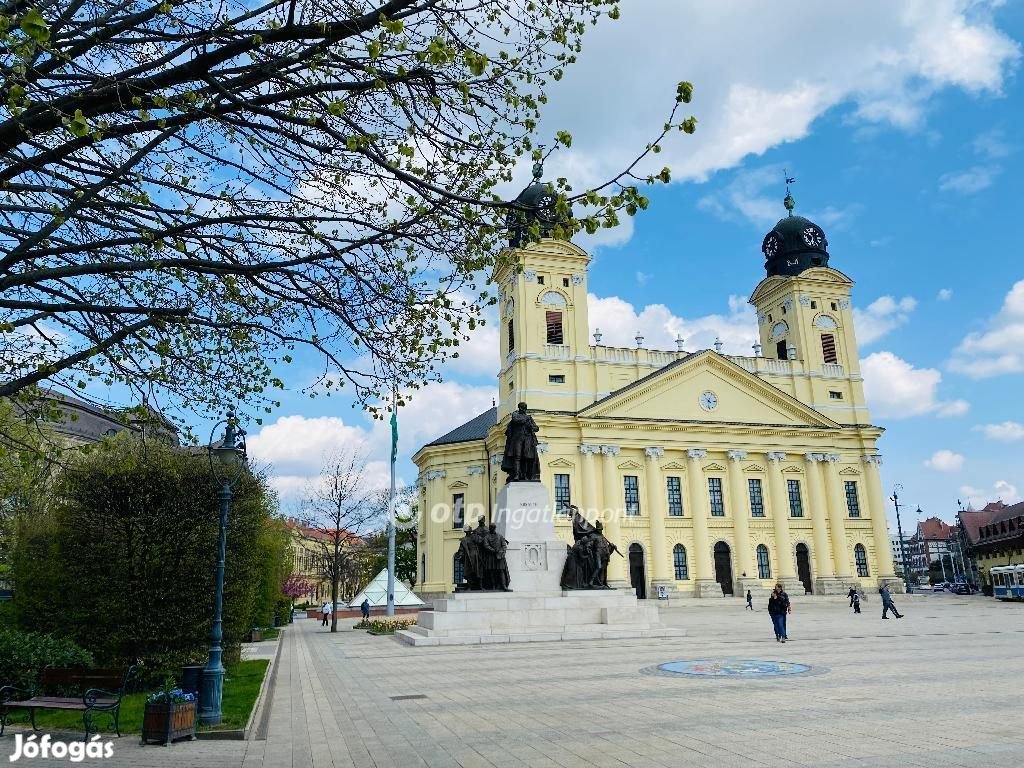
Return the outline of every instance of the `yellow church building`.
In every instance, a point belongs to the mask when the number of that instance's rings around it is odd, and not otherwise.
[[[464,525],[481,514],[492,520],[498,491],[506,481],[500,467],[508,417],[522,400],[539,426],[541,479],[552,495],[558,537],[572,542],[569,504],[577,506],[589,520],[603,519],[606,535],[626,556],[613,556],[608,572],[611,586],[634,586],[638,596],[709,597],[740,595],[781,582],[791,594],[837,594],[857,585],[864,589],[895,580],[876,443],[883,430],[873,425],[865,402],[850,301],[852,280],[828,264],[827,239],[819,226],[793,213],[792,197],[786,198],[788,212],[763,239],[766,275],[748,299],[756,309],[760,340],[752,356],[726,355],[714,349],[667,351],[647,349],[604,346],[588,323],[588,254],[572,243],[548,237],[529,244],[513,228],[508,263],[492,275],[500,296],[500,349],[496,350],[498,404],[416,451],[421,519],[418,542],[420,594],[436,596],[453,591],[460,564],[454,559]],[[549,187],[536,179],[519,197],[550,234]]]

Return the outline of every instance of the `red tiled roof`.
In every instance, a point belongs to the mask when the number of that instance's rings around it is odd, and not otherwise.
[[[932,517],[918,523],[917,537],[921,540],[947,540],[950,536],[950,526],[937,517]]]
[[[981,511],[988,512],[996,512],[1000,511],[1008,506],[1000,500],[1001,501],[992,502],[988,503]]]
[[[999,512],[1001,508],[993,509],[989,509],[994,505],[990,504],[981,510],[962,510],[957,513],[969,544],[976,544],[980,535],[980,529],[984,526],[989,524]]]

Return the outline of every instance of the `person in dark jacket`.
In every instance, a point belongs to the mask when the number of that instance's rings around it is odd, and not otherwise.
[[[898,612],[891,596],[888,584],[885,584],[880,591],[883,607],[882,619],[888,619],[887,613],[891,610],[896,618],[903,618],[903,615]]]
[[[752,604],[752,595],[751,590],[748,589],[746,595],[746,610],[754,611]]]
[[[855,588],[851,587],[848,593],[848,597],[850,602],[850,607],[853,607],[855,598],[857,594],[857,590]]]
[[[768,612],[771,618],[777,642],[786,642],[784,621],[787,608],[787,603],[780,586],[776,586],[773,590],[768,601]]]
[[[370,605],[367,597],[363,599],[365,600],[360,604],[361,612],[363,619],[368,619],[370,615]]]

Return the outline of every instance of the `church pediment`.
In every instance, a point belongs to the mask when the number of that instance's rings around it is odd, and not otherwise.
[[[456,480],[448,484],[448,489],[460,489],[467,488],[468,484],[464,481],[460,480]]]
[[[754,425],[761,426],[841,428],[836,422],[749,372],[722,355],[706,350],[679,360],[640,380],[616,391],[580,412],[582,417],[595,417]]]
[[[703,469],[705,472],[712,471],[725,471],[725,467],[717,463],[713,462],[704,466]]]
[[[860,475],[859,471],[852,467],[847,467],[841,470],[840,470],[838,474],[846,476],[855,476]]]
[[[744,468],[744,471],[749,472],[765,472],[765,468],[757,464],[750,464]]]
[[[679,462],[675,461],[671,461],[661,466],[663,470],[685,470],[686,466]]]
[[[575,464],[561,457],[548,462],[548,467],[563,468],[573,468]]]
[[[798,474],[802,474],[802,470],[798,466],[794,465],[791,465],[786,467],[781,470],[783,473]]]
[[[642,467],[642,465],[634,460],[629,459],[617,465],[619,469],[638,469]]]

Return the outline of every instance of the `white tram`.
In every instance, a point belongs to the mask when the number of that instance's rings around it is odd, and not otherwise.
[[[1024,600],[1024,564],[999,566],[988,569],[992,581],[993,595],[996,599],[1005,600]]]

